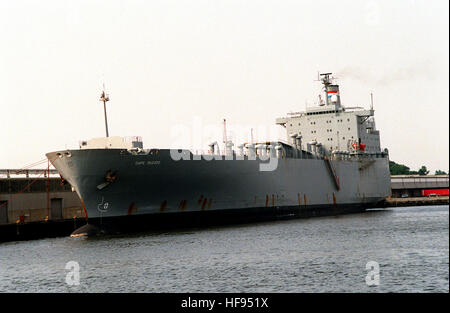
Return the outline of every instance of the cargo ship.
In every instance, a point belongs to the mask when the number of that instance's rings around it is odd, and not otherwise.
[[[364,211],[377,206],[391,194],[388,150],[380,148],[380,135],[375,126],[373,105],[369,109],[342,106],[339,85],[334,83],[331,73],[320,74],[323,92],[315,106],[307,107],[305,111],[292,113],[276,119],[276,124],[286,129],[287,140],[250,142],[238,145],[233,149],[234,143],[225,139],[221,154],[218,143],[210,143],[208,152],[199,154],[183,149],[144,148],[141,137],[125,138],[108,136],[80,142],[79,148],[52,152],[45,154],[63,178],[67,180],[79,196],[83,204],[88,224],[98,229],[126,231],[144,229],[151,226],[166,227],[191,225],[202,226],[211,223],[228,223],[332,215]],[[101,99],[105,103],[109,99],[103,91]],[[105,105],[105,122],[107,126]]]

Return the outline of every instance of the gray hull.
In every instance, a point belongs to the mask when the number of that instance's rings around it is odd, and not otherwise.
[[[240,210],[255,215],[286,209],[299,215],[313,208],[320,211],[338,214],[346,208],[373,206],[390,195],[390,177],[387,157],[375,158],[369,162],[362,160],[337,160],[332,162],[339,182],[339,188],[325,160],[315,159],[280,158],[274,171],[259,171],[260,160],[183,160],[173,161],[168,150],[159,150],[158,154],[135,155],[123,149],[86,149],[84,150],[70,150],[48,153],[47,157],[66,180],[73,186],[85,205],[89,220],[97,221],[102,218],[118,218],[130,216],[156,216],[176,214],[180,216],[198,215]],[[105,184],[105,173],[109,170],[116,173],[115,181],[102,188],[97,187]]]

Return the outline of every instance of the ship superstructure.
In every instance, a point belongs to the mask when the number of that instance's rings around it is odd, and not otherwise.
[[[289,117],[279,118],[276,120],[276,124],[284,126],[289,134],[288,138],[292,144],[295,144],[295,140],[299,135],[309,151],[317,149],[323,155],[330,155],[337,152],[356,152],[361,151],[369,154],[381,152],[380,143],[380,135],[375,126],[374,113],[373,106],[368,111],[358,107],[344,108],[341,104],[339,86],[331,83],[330,73],[322,74],[322,82],[324,86],[325,97],[326,101],[319,97],[319,106],[309,107],[303,112],[289,113]]]

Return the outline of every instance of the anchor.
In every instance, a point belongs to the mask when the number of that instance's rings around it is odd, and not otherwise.
[[[108,170],[105,177],[105,182],[98,185],[97,184],[97,189],[100,190],[104,189],[105,188],[115,181],[117,178],[117,171],[116,171],[113,173],[111,173],[111,170]]]

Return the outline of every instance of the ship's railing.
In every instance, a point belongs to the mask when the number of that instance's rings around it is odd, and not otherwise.
[[[304,112],[289,112],[286,114],[290,117],[297,117],[306,116],[306,113]]]
[[[278,142],[283,144],[279,154],[275,151],[271,152],[268,147],[259,149],[255,146],[259,144],[270,143],[268,142],[261,142],[255,143],[252,152],[249,148],[245,147],[241,149],[234,149],[230,148],[227,153],[224,148],[218,150],[214,148],[214,151],[201,149],[188,149],[194,155],[208,155],[225,156],[229,155],[242,156],[258,155],[261,154],[266,157],[270,155],[277,158],[313,159],[323,159],[328,158],[332,160],[355,160],[368,161],[379,158],[384,158],[388,157],[388,152],[384,151],[374,152],[359,151],[361,152],[337,151],[333,151],[331,154],[325,151],[317,152],[301,149],[301,150],[294,147],[287,141],[280,139],[279,140],[270,142],[273,145],[274,149]]]
[[[343,107],[346,112],[351,112],[365,110],[364,107],[356,106],[352,107]]]
[[[344,151],[346,152],[332,153],[330,158],[333,160],[370,160],[380,158],[386,158],[389,154],[385,152],[377,152],[373,153],[361,152],[356,153],[350,152]]]

